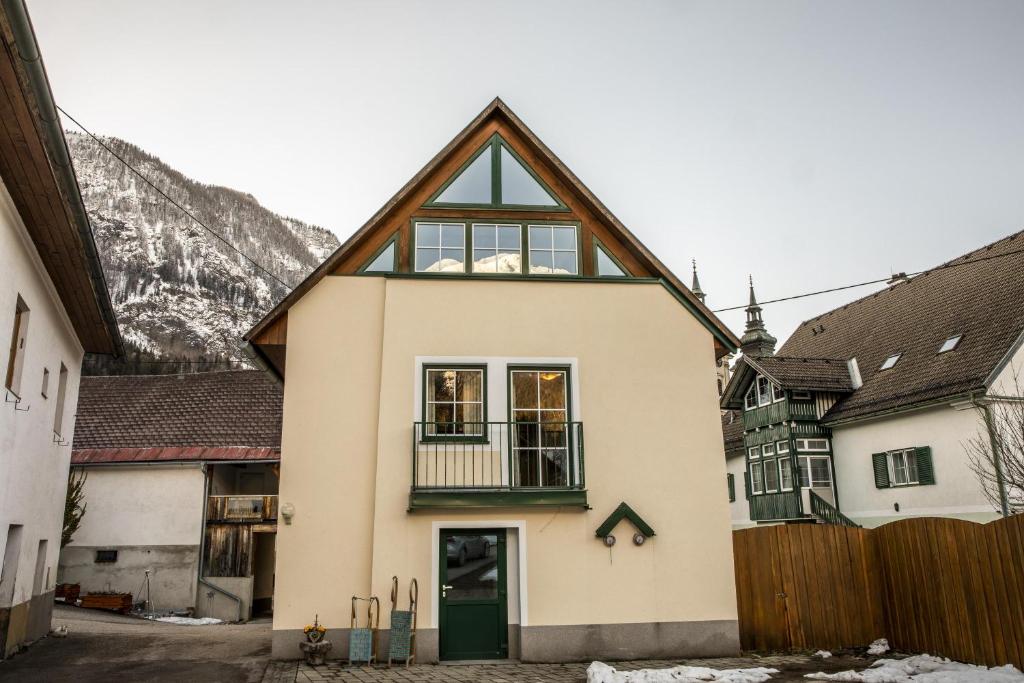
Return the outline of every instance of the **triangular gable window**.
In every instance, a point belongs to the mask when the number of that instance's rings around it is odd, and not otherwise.
[[[369,261],[360,271],[368,273],[383,272],[396,272],[396,238],[392,237],[380,251],[373,257]]]
[[[458,170],[426,204],[426,206],[512,208],[541,208],[551,210],[566,210],[565,206],[555,195],[516,154],[499,135],[495,134],[463,167]]]
[[[627,277],[629,276],[622,265],[616,260],[610,254],[599,241],[595,240],[595,266],[598,277]]]

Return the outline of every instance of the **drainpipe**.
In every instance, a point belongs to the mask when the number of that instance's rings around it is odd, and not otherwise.
[[[971,400],[974,405],[982,410],[988,433],[995,472],[1002,516],[1006,517],[1010,516],[1009,505],[1002,465],[1001,448],[996,431],[990,403],[980,403],[973,396]]]
[[[224,589],[205,580],[203,572],[205,557],[205,543],[207,523],[207,514],[210,484],[209,469],[204,462],[202,469],[204,477],[204,495],[202,503],[202,518],[197,586],[204,586],[235,601],[237,610],[237,622],[242,622],[242,598]]]

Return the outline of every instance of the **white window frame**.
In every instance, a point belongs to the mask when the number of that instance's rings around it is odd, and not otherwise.
[[[467,273],[467,248],[466,223],[440,220],[436,221],[424,220],[415,222],[414,226],[412,263],[414,272],[440,275],[463,274]],[[419,250],[436,250],[438,255],[438,262],[440,262],[442,251],[455,249],[455,247],[442,247],[443,227],[458,227],[462,229],[462,270],[443,270],[429,271],[420,269],[418,259]],[[421,247],[418,239],[420,226],[439,226],[439,241],[437,247],[427,246]]]
[[[758,406],[756,378],[754,383],[753,382],[745,395],[744,400],[745,409],[749,411],[757,408]]]
[[[760,460],[761,448],[755,446],[748,449],[749,460]]]
[[[791,492],[793,489],[793,470],[792,459],[788,454],[788,449],[785,456],[781,455],[777,459],[779,474],[779,489],[783,492]],[[789,482],[788,486],[784,484],[783,469],[783,462],[789,463],[787,468],[786,468],[789,474]]]
[[[750,464],[750,477],[751,493],[755,495],[760,495],[764,494],[764,478],[762,465],[759,462]],[[757,479],[754,475],[755,471],[760,472],[761,476],[760,485],[759,489]]]
[[[762,375],[757,375],[756,379],[758,399],[758,406],[760,407],[772,404],[771,389],[772,383],[768,378]],[[762,396],[761,381],[763,380],[769,386]]]
[[[782,402],[785,398],[785,391],[779,386],[774,383],[771,383],[771,391],[773,404],[775,402]],[[776,391],[779,394],[776,397]]]
[[[457,440],[462,439],[478,439],[485,436],[487,409],[487,365],[459,366],[445,367],[440,365],[430,364],[423,368],[423,416],[424,428],[422,436],[431,439]],[[447,372],[462,373],[480,373],[481,401],[460,401],[455,395],[451,401],[430,400],[430,373]],[[479,405],[480,424],[457,421],[458,405]],[[452,406],[452,421],[448,423],[439,423],[436,419],[431,420],[431,405]],[[463,425],[463,432],[446,433],[437,431],[437,424]]]
[[[763,457],[767,458],[775,456],[776,452],[774,443],[770,443],[762,445],[761,449]]]
[[[834,480],[834,475],[831,465],[831,458],[823,455],[799,455],[797,458],[798,463],[797,474],[797,480],[802,488],[831,488]],[[829,477],[827,484],[816,484],[812,476],[813,470],[811,467],[811,460],[824,460],[828,469]],[[808,475],[808,485],[805,486],[799,474],[801,464],[805,464]]]
[[[796,440],[796,451],[801,452],[818,453],[830,451],[830,446],[829,439],[821,437],[815,437],[811,438],[801,438]],[[820,441],[824,442],[824,448],[812,448],[808,445],[813,441]]]
[[[778,493],[780,489],[780,480],[777,462],[778,461],[774,459],[763,461],[763,468],[764,490],[765,493]],[[768,472],[770,471],[774,473],[774,485],[769,488],[769,481]]]
[[[470,271],[477,274],[490,275],[512,274],[521,275],[523,271],[523,260],[522,225],[517,223],[483,222],[472,222],[470,228],[470,243],[467,248],[470,255]],[[516,228],[518,238],[519,270],[512,273],[503,273],[497,270],[497,254],[502,253],[511,253],[512,249],[499,247],[498,240],[498,228]],[[486,247],[478,247],[476,243],[476,231],[477,227],[494,229],[495,235],[495,244],[494,248]],[[495,271],[477,270],[476,265],[477,258],[476,251],[485,251],[495,257]]]
[[[887,452],[887,463],[889,474],[890,486],[895,487],[901,487],[919,485],[919,473],[917,469],[916,453],[916,449],[911,448],[909,449],[901,449]],[[905,477],[905,481],[899,482],[896,477],[897,467],[897,461],[902,465]],[[911,478],[911,468],[913,468],[913,478]]]
[[[575,225],[571,225],[552,223],[527,223],[527,249],[529,266],[526,275],[544,275],[560,277],[578,277],[580,273],[579,227]],[[575,272],[566,274],[554,273],[536,273],[532,270],[534,266],[532,255],[534,251],[541,252],[549,252],[552,257],[552,271],[554,267],[554,253],[569,253],[571,250],[555,248],[553,234],[555,228],[568,228],[574,230],[574,245],[571,251],[574,255]],[[552,246],[548,248],[539,247],[535,249],[532,243],[532,228],[547,228],[551,230],[552,238]]]

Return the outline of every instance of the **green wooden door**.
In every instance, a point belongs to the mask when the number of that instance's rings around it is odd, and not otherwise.
[[[506,553],[506,538],[504,530],[469,530],[450,529],[440,531],[440,583],[438,587],[440,643],[440,660],[503,659],[508,657]]]

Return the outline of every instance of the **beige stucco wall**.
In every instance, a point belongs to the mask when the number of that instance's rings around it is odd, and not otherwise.
[[[958,410],[944,404],[939,407],[902,413],[896,416],[835,427],[833,433],[836,478],[841,509],[848,517],[865,526],[874,527],[893,520],[913,516],[948,516],[983,522],[995,519],[997,514],[982,492],[976,475],[970,470],[964,444],[985,430],[980,415],[974,408]],[[936,485],[879,489],[875,487],[871,457],[873,453],[917,446],[931,446]],[[899,503],[899,513],[894,510],[894,503]]]
[[[356,277],[326,277],[289,311],[280,503],[295,505],[294,523],[279,526],[274,630],[299,629],[317,614],[327,626],[348,627],[350,595],[376,594],[386,601],[392,575],[420,580],[420,626],[433,627],[436,574],[431,561],[438,523],[496,522],[521,525],[526,577],[520,620],[524,625],[599,624],[736,619],[730,526],[711,334],[659,284],[450,281]],[[502,510],[407,512],[411,472],[412,423],[416,416],[418,360],[423,358],[556,359],[574,363],[575,418],[584,422],[589,510],[522,507]],[[630,542],[633,531],[625,521],[616,531],[620,543],[610,552],[593,534],[602,521],[622,500],[630,503],[658,532],[639,549]],[[504,381],[503,373],[489,372],[489,382]],[[490,420],[506,419],[492,405]]]

